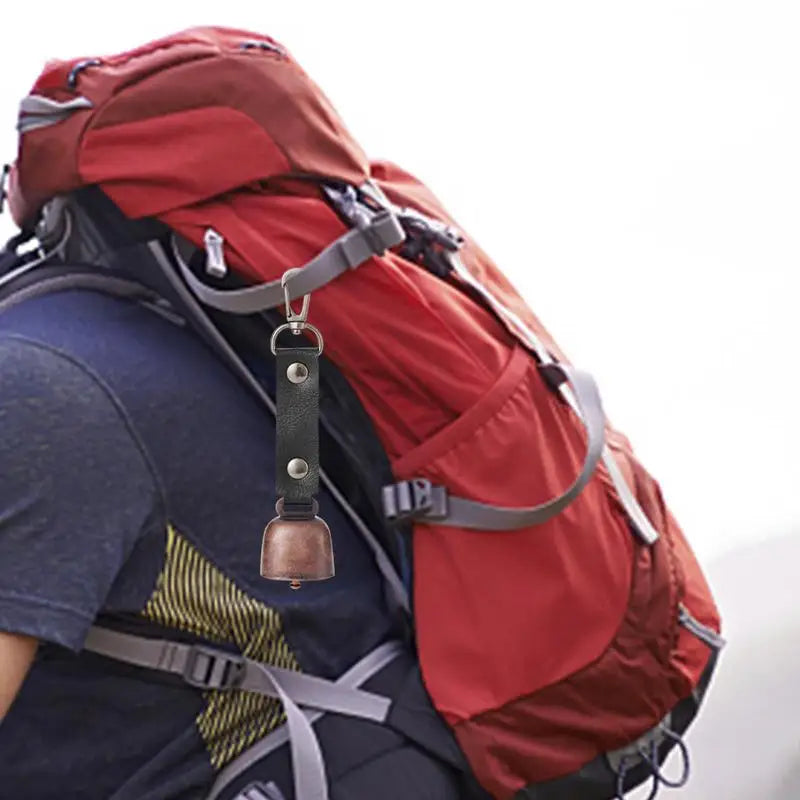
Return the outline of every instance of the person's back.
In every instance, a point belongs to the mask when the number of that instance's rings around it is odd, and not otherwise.
[[[283,721],[279,702],[238,690],[201,691],[173,678],[79,651],[96,614],[105,625],[137,634],[217,643],[261,661],[334,679],[397,632],[372,555],[336,502],[324,490],[320,495],[321,513],[331,526],[336,554],[337,578],[291,592],[286,584],[263,581],[258,572],[260,535],[274,503],[274,420],[197,337],[176,321],[133,303],[92,292],[70,290],[23,302],[0,315],[0,473],[0,630],[33,636],[44,644],[0,731],[0,798],[140,800],[144,798],[197,798],[205,796],[217,772]],[[328,761],[333,785],[341,778],[337,797],[458,797],[451,769],[409,747],[397,758],[406,741],[389,727],[330,716],[317,725],[323,749],[342,751]],[[286,797],[292,796],[286,746],[256,777],[277,781]],[[400,686],[415,670],[410,656],[403,656],[373,680]],[[347,773],[362,762],[371,762],[372,774]]]

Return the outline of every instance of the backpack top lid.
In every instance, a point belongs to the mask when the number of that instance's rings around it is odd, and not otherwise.
[[[47,200],[86,185],[98,184],[130,218],[152,216],[213,197],[236,188],[282,178],[325,178],[359,185],[370,176],[366,156],[347,131],[328,100],[282,46],[268,37],[230,28],[202,27],[187,30],[117,55],[49,62],[20,107],[18,156],[9,180],[8,198],[12,216],[20,227],[31,227]]]

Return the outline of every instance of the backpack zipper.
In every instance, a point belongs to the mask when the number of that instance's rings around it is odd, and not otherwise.
[[[224,237],[211,227],[205,230],[204,241],[206,253],[206,272],[216,278],[224,278],[228,271],[224,255]]]
[[[715,650],[721,650],[727,642],[717,631],[694,618],[685,606],[681,603],[678,608],[678,619],[679,623],[699,639]]]
[[[281,58],[287,58],[287,51],[281,46],[274,43],[274,42],[263,40],[249,40],[243,42],[238,46],[243,50],[257,49],[271,53]]]

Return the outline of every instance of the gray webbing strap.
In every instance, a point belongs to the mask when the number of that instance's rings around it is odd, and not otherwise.
[[[532,329],[512,311],[497,300],[481,282],[477,280],[461,261],[457,253],[451,253],[449,257],[455,273],[482,295],[490,304],[516,331],[519,337],[533,349],[542,366],[557,363],[542,342]],[[608,471],[620,501],[635,531],[644,542],[651,545],[658,540],[659,534],[647,517],[627,483],[610,450],[607,445],[603,447],[602,460]],[[558,388],[561,394],[576,414],[581,415],[576,399],[568,385],[563,384]]]
[[[585,424],[587,433],[587,451],[582,468],[572,485],[561,495],[537,506],[526,508],[503,508],[455,497],[449,497],[448,524],[492,530],[508,530],[542,524],[563,511],[582,491],[594,473],[604,447],[605,417],[596,383],[589,374],[561,364],[553,364],[543,368],[558,376],[560,385],[567,380],[573,389],[578,406],[579,416]]]
[[[244,677],[241,684],[236,688],[270,696],[274,681],[278,681],[283,690],[299,705],[371,720],[380,723],[384,722],[388,714],[391,703],[389,698],[354,688],[344,687],[321,678],[294,671],[274,667],[248,660]]]
[[[93,107],[92,103],[88,98],[81,96],[62,102],[40,95],[29,95],[22,100],[20,104],[17,129],[21,135],[29,131],[59,123],[77,111]]]
[[[629,486],[610,448],[606,446],[603,451],[602,459],[616,490],[619,499],[629,519],[639,536],[648,544],[653,545],[659,538],[659,534],[650,521]]]
[[[334,682],[302,673],[270,666],[218,648],[159,639],[152,639],[92,625],[85,640],[84,649],[132,665],[181,675],[189,685],[208,690],[243,690],[278,699],[286,714],[286,730],[291,749],[295,794],[297,800],[328,800],[328,791],[324,760],[312,724],[313,720],[300,709],[301,705],[322,711],[340,713],[384,723],[391,705],[391,699],[358,688],[349,682]],[[371,666],[386,664],[399,653],[394,643],[389,643],[389,647],[378,657],[373,657]],[[360,678],[365,672],[363,667],[358,673]],[[228,772],[229,780],[236,776]]]
[[[493,530],[512,530],[544,523],[565,509],[581,492],[593,475],[604,447],[605,417],[596,384],[590,375],[565,365],[555,363],[539,368],[549,380],[559,386],[568,381],[573,389],[581,418],[587,429],[587,450],[583,465],[575,481],[563,494],[537,506],[516,508],[496,506],[449,495],[437,510],[434,503],[426,509],[405,509],[399,493],[395,494],[398,483],[384,488],[384,507],[388,517],[408,515],[435,524],[474,529]]]
[[[99,271],[95,274],[87,273],[73,273],[67,272],[63,275],[57,275],[38,281],[11,294],[0,302],[0,313],[27,300],[53,293],[78,289],[103,292],[117,297],[135,300],[153,299],[154,294],[138,283],[106,274]]]
[[[311,724],[277,679],[267,671],[264,674],[280,698],[286,717],[286,724],[289,732],[294,788],[294,795],[297,800],[328,800],[328,786],[324,760],[318,741]]]
[[[286,281],[290,299],[295,299],[313,292],[349,270],[358,266],[371,257],[399,244],[405,239],[405,234],[397,218],[389,210],[377,214],[362,228],[352,229],[333,242]],[[178,242],[173,235],[172,240],[173,254],[185,281],[199,300],[205,304],[223,311],[239,314],[252,314],[284,304],[284,290],[279,280],[235,290],[217,290],[196,277],[181,254]]]
[[[311,675],[268,665],[218,648],[160,639],[153,639],[93,626],[87,636],[84,649],[133,665],[181,675],[191,685],[212,689],[236,689],[248,691],[282,700],[284,693],[296,703],[314,708],[384,722],[392,701],[385,697],[334,683]]]
[[[281,726],[257,742],[220,771],[210,792],[205,800],[215,800],[228,786],[253,765],[288,742],[290,738],[289,726]],[[346,687],[357,687],[379,672],[406,650],[400,641],[391,641],[383,644],[365,656],[338,679],[337,684]],[[313,724],[326,713],[318,710],[304,710],[307,720]]]

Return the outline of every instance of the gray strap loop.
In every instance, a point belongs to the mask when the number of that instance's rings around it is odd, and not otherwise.
[[[645,513],[626,480],[610,448],[606,446],[603,452],[603,462],[610,476],[620,501],[635,531],[646,544],[652,545],[659,539],[659,534]]]
[[[92,103],[88,98],[81,96],[73,98],[67,101],[57,101],[51,98],[41,95],[27,95],[21,102],[19,109],[20,113],[35,114],[53,114],[74,111],[93,107]]]
[[[547,365],[544,373],[548,380],[559,385],[568,381],[573,389],[580,417],[584,422],[587,432],[587,451],[582,468],[574,482],[563,494],[538,506],[523,508],[500,507],[449,495],[446,504],[431,504],[416,513],[412,511],[409,515],[434,524],[485,530],[512,530],[542,524],[563,511],[580,493],[592,477],[604,449],[605,417],[596,383],[589,374],[562,364],[551,363]],[[387,494],[384,491],[384,508],[388,513]]]
[[[499,316],[506,320],[519,339],[533,349],[542,365],[555,363],[553,358],[543,343],[532,329],[515,313],[500,302],[466,267],[457,254],[450,254],[450,260],[456,274],[486,299]],[[659,539],[659,533],[650,521],[630,488],[609,447],[603,447],[602,458],[634,531],[648,546],[653,544]],[[579,412],[577,402],[568,386],[562,384],[559,388],[560,393],[577,414]]]
[[[381,723],[386,720],[391,704],[391,699],[359,689],[342,686],[327,680],[303,673],[270,666],[247,659],[244,679],[237,688],[272,697],[278,697],[273,692],[274,681],[278,681],[283,689],[298,705],[366,719]]]
[[[216,800],[225,789],[252,766],[288,742],[290,738],[289,726],[280,726],[246,750],[219,773],[209,794],[205,800]],[[373,650],[341,676],[336,682],[337,686],[354,688],[369,680],[406,650],[401,642],[394,640],[385,643]],[[317,710],[307,710],[303,712],[308,720],[312,724],[322,717],[324,712]]]
[[[328,800],[328,787],[324,761],[318,740],[310,722],[282,686],[280,681],[267,670],[262,673],[279,697],[285,711],[290,743],[294,788],[294,795],[297,800]]]
[[[81,96],[62,102],[40,95],[30,95],[21,100],[17,127],[18,133],[23,134],[31,130],[56,124],[66,119],[77,111],[90,108],[94,105],[88,98]]]
[[[380,212],[374,216],[364,228],[350,230],[334,241],[313,259],[301,268],[285,283],[291,300],[311,293],[342,274],[403,241],[405,234],[399,222],[391,212]],[[279,280],[245,288],[232,290],[218,290],[208,285],[194,275],[181,253],[177,238],[172,236],[172,248],[174,257],[184,279],[192,291],[201,302],[216,309],[237,314],[252,314],[281,305],[285,302],[284,288]]]

